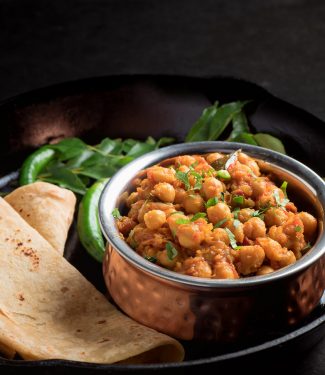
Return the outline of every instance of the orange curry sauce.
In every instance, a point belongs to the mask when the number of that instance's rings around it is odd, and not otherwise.
[[[307,212],[298,212],[294,203],[290,201],[286,195],[286,181],[279,187],[272,181],[270,176],[263,175],[256,160],[239,151],[229,155],[214,153],[202,156],[194,155],[185,155],[170,159],[170,163],[163,162],[147,169],[145,178],[136,180],[136,190],[127,197],[128,215],[120,217],[117,223],[120,233],[137,253],[152,262],[179,273],[197,277],[219,279],[236,279],[240,277],[267,274],[295,262],[308,249],[317,231],[317,219]]]

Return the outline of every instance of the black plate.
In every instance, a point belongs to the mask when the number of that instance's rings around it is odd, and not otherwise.
[[[163,136],[173,136],[179,141],[183,140],[186,133],[205,107],[216,100],[223,102],[241,99],[253,99],[248,109],[249,119],[255,131],[272,133],[283,140],[290,155],[310,166],[321,175],[325,175],[324,169],[325,151],[325,135],[321,131],[324,123],[310,114],[274,97],[263,89],[251,83],[231,78],[197,78],[162,76],[115,76],[97,78],[62,84],[24,94],[6,101],[0,104],[0,119],[2,134],[0,145],[0,190],[10,189],[10,173],[17,170],[25,156],[34,148],[54,140],[69,136],[82,137],[90,143],[95,143],[105,136],[116,137],[131,137],[143,139],[150,135],[157,138]],[[19,360],[10,361],[0,358],[0,371],[5,370],[9,373],[31,370],[35,373],[100,373],[134,372],[141,373],[155,371],[155,373],[188,372],[189,368],[197,370],[201,369],[227,370],[241,368],[247,365],[251,373],[255,371],[250,364],[255,363],[255,369],[269,356],[278,359],[289,353],[307,350],[325,335],[325,305],[321,302],[316,310],[298,327],[269,333],[266,337],[257,337],[249,342],[242,342],[224,348],[214,344],[184,343],[187,352],[185,362],[178,364],[148,365],[142,366],[100,365],[58,360],[28,362]],[[100,265],[91,258],[80,245],[74,228],[72,226],[64,256],[86,276],[100,291],[105,292],[101,269]]]

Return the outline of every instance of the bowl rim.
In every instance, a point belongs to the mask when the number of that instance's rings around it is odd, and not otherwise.
[[[273,273],[261,276],[253,276],[234,280],[230,279],[212,279],[195,277],[174,272],[148,261],[135,252],[120,236],[115,221],[111,213],[116,206],[116,201],[132,179],[142,170],[169,158],[184,154],[203,154],[211,152],[219,152],[230,153],[239,149],[251,156],[272,164],[288,173],[305,184],[318,200],[322,207],[324,218],[325,204],[325,181],[307,166],[289,156],[261,147],[234,142],[212,141],[173,144],[151,152],[137,158],[119,170],[106,184],[100,197],[98,209],[100,226],[105,237],[111,246],[125,259],[135,267],[154,276],[180,285],[204,288],[241,289],[249,286],[253,287],[289,277],[302,271],[313,264],[325,254],[325,233],[323,229],[312,249],[296,262]],[[107,262],[105,257],[103,262]]]

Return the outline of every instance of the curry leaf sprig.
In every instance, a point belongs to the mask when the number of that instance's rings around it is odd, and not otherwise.
[[[95,181],[104,178],[110,177],[122,167],[137,157],[173,142],[173,138],[162,138],[157,141],[149,136],[145,142],[132,139],[125,140],[105,138],[98,144],[94,146],[87,144],[78,138],[67,138],[56,144],[44,146],[49,150],[52,150],[51,158],[47,160],[47,164],[41,169],[36,177],[39,180],[53,183],[69,189],[80,195],[84,195],[89,185]]]
[[[244,108],[250,101],[237,101],[220,105],[217,100],[212,106],[206,108],[198,120],[197,120],[188,133],[185,139],[186,142],[209,141],[218,140],[223,134],[230,124],[232,124],[232,129],[227,139],[227,141],[244,143],[264,147],[285,154],[285,149],[283,143],[277,138],[272,135],[265,133],[261,133],[253,134],[250,129]]]

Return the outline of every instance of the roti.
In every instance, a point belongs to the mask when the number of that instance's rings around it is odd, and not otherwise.
[[[61,254],[63,254],[69,228],[72,222],[76,201],[76,197],[71,191],[46,182],[37,182],[17,188],[4,199],[35,229]]]
[[[31,226],[4,200],[0,198],[0,340],[3,347],[15,351],[25,359],[65,359],[79,361],[102,363],[144,363],[181,361],[184,356],[184,349],[178,341],[135,322],[121,313],[90,283],[67,261]]]

